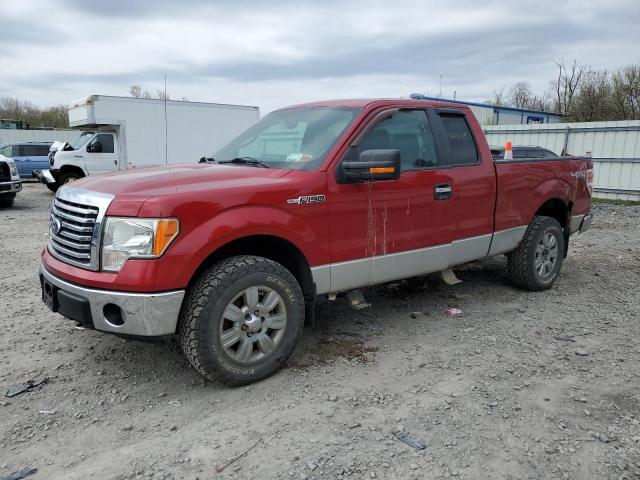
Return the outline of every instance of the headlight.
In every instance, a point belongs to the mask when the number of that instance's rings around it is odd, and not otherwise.
[[[10,172],[10,177],[11,175],[12,179],[15,177],[19,178],[18,170],[17,169],[16,164],[13,159],[5,157],[2,157],[0,160],[4,161],[8,164]]]
[[[156,258],[161,256],[178,234],[179,230],[179,223],[177,219],[157,219],[114,217],[108,217],[105,226],[102,249],[102,271],[118,272],[129,258]]]

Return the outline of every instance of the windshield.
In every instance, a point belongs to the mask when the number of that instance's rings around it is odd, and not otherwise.
[[[308,170],[318,167],[343,133],[359,113],[359,109],[347,108],[305,107],[272,112],[219,150],[214,155],[216,162],[227,162],[240,158],[256,160],[268,167],[277,168]]]
[[[92,132],[83,132],[81,135],[74,140],[68,142],[69,145],[75,150],[77,150],[84,145],[89,138],[95,134]]]

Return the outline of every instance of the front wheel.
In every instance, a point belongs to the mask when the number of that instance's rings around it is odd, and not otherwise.
[[[60,175],[58,183],[57,181],[58,186],[66,185],[76,181],[82,177],[80,174],[72,172],[68,173],[67,173]],[[56,191],[57,189],[59,187],[56,187]]]
[[[558,277],[562,265],[565,248],[565,238],[561,227],[556,219],[544,216],[535,216],[527,229],[519,246],[507,255],[508,260],[507,271],[509,278],[515,285],[528,290],[536,291],[550,288]]]
[[[178,332],[182,350],[192,366],[208,379],[232,386],[247,384],[260,380],[276,372],[290,356],[302,332],[305,314],[305,306],[301,288],[293,275],[281,265],[266,258],[254,256],[235,256],[217,263],[204,272],[189,290],[180,316]]]
[[[9,208],[14,206],[15,197],[11,196],[12,197],[8,197],[4,198],[0,197],[0,207],[5,208]]]

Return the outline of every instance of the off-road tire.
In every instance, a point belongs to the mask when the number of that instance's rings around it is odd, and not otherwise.
[[[0,198],[0,208],[9,208],[14,206],[15,197],[11,197],[7,198]]]
[[[187,292],[179,318],[178,329],[178,339],[183,352],[191,365],[206,378],[230,386],[237,386],[252,383],[268,377],[281,368],[293,351],[302,333],[305,316],[305,303],[301,288],[293,275],[280,264],[262,257],[244,255],[231,257],[221,261],[204,271]],[[224,310],[237,293],[254,285],[264,285],[274,290],[281,296],[286,308],[287,320],[282,338],[276,346],[274,351],[266,357],[249,364],[238,363],[225,352],[218,333]]]
[[[79,174],[74,172],[69,172],[71,173],[67,173],[60,175],[60,176],[57,182],[56,182],[58,186],[56,189],[66,184],[70,183],[83,177]]]
[[[507,274],[512,283],[521,288],[533,291],[538,291],[550,288],[558,277],[563,261],[565,246],[565,239],[562,228],[556,219],[544,216],[535,216],[527,229],[523,238],[518,247],[507,255]],[[548,232],[555,236],[558,248],[558,253],[552,273],[546,278],[541,277],[535,267],[535,252],[540,241]]]

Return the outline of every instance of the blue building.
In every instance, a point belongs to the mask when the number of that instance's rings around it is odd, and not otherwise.
[[[419,94],[411,94],[409,98],[451,102],[469,106],[482,126],[493,125],[535,124],[552,123],[562,122],[562,116],[556,113],[517,108],[500,106],[488,104],[441,98],[429,97]]]

